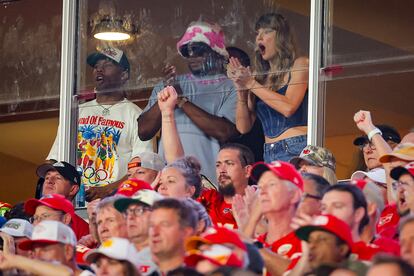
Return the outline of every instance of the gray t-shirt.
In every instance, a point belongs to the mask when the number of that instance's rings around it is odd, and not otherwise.
[[[211,76],[197,77],[191,74],[185,75],[179,75],[176,79],[179,83],[183,92],[183,96],[187,97],[189,101],[210,114],[220,117],[224,117],[235,124],[235,118],[237,95],[233,82],[223,74]],[[217,140],[203,133],[181,109],[175,109],[175,118],[178,132],[184,149],[185,155],[191,155],[196,157],[200,162],[202,167],[201,172],[211,180],[216,183],[215,167],[215,163],[219,148],[219,144]],[[159,83],[155,87],[152,92],[149,102],[144,111],[146,111],[157,102],[156,94],[163,89],[163,84]],[[160,142],[159,153],[163,155],[163,146]]]
[[[137,252],[140,260],[138,269],[140,273],[145,276],[157,271],[157,266],[152,259],[151,251],[149,247],[150,246],[148,246]]]

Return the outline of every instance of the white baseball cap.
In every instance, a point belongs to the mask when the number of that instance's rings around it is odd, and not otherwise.
[[[352,174],[351,179],[352,180],[364,179],[366,177],[370,179],[375,182],[382,183],[386,184],[386,174],[384,169],[382,168],[376,168],[367,172],[363,171],[357,171]]]
[[[133,162],[129,161],[128,168],[135,167],[140,167],[153,170],[156,171],[161,171],[165,166],[165,162],[163,158],[158,154],[153,152],[142,152],[135,156],[134,157],[130,159],[139,158],[141,162]]]
[[[140,260],[138,253],[134,245],[128,240],[123,238],[113,237],[112,238],[105,240],[98,249],[92,250],[85,255],[84,260],[89,263],[94,263],[100,255],[102,255],[112,259],[123,261],[127,261],[131,263],[134,267],[138,267]]]
[[[74,247],[76,246],[77,240],[75,235],[72,229],[68,226],[58,221],[45,220],[40,222],[39,224],[34,227],[32,235],[30,240],[23,241],[19,245],[20,249],[25,250],[31,250],[36,242],[37,243],[52,244],[59,243],[71,245]]]
[[[139,190],[130,197],[125,197],[117,199],[114,203],[114,207],[120,212],[125,212],[125,211],[131,203],[132,204],[142,204],[147,205],[151,207],[155,202],[164,198],[162,195],[155,191],[154,190],[142,189],[143,190]]]
[[[30,239],[32,235],[33,230],[33,226],[26,220],[22,219],[15,218],[17,219],[11,219],[6,222],[0,229],[0,231],[10,235],[10,236],[17,237],[26,237]]]

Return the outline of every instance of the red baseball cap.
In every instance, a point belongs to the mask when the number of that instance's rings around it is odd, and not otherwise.
[[[302,226],[294,232],[298,238],[302,240],[308,241],[310,234],[314,231],[323,231],[331,233],[335,235],[342,240],[347,243],[351,250],[353,243],[352,237],[351,230],[348,224],[334,216],[330,215],[321,215],[314,218],[311,225]]]
[[[253,165],[251,176],[256,182],[258,182],[263,173],[270,170],[278,177],[284,180],[288,180],[294,184],[303,192],[303,180],[300,174],[293,165],[287,162],[281,161],[273,161],[270,163],[258,162]]]
[[[410,162],[404,166],[400,166],[396,167],[391,170],[390,174],[393,179],[397,180],[404,174],[410,174],[413,178],[414,176],[414,162]]]
[[[191,267],[195,267],[198,262],[202,260],[207,260],[216,265],[220,266],[243,267],[243,263],[237,255],[229,248],[225,246],[218,244],[212,244],[210,248],[204,250],[194,249],[187,252],[187,256],[185,257],[184,261],[186,265]]]
[[[71,202],[64,197],[64,196],[57,194],[50,194],[52,195],[47,195],[43,196],[40,200],[34,198],[27,200],[24,205],[24,209],[26,213],[30,215],[34,215],[36,209],[39,205],[43,205],[51,208],[56,210],[60,210],[71,215],[74,214],[74,208]]]
[[[368,182],[366,180],[362,179],[354,179],[356,180],[352,180],[351,179],[350,184],[357,186],[361,191],[363,191]]]
[[[143,189],[152,190],[154,190],[153,189],[150,184],[142,180],[139,180],[134,178],[132,179],[128,179],[123,182],[122,183],[119,187],[116,193],[117,194],[123,195],[129,197],[133,195],[138,191]]]
[[[224,227],[213,226],[209,228],[203,233],[199,236],[192,236],[186,240],[185,244],[186,252],[198,248],[200,244],[231,244],[236,246],[245,251],[247,251],[247,247],[240,238],[237,232],[231,230]]]

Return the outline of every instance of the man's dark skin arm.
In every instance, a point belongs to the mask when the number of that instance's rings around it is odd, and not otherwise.
[[[118,180],[114,182],[101,187],[91,187],[87,190],[85,192],[85,200],[89,202],[96,199],[101,198],[101,199],[111,195],[115,192],[122,183],[123,181],[127,180],[127,176],[125,174],[125,176]]]
[[[183,111],[193,122],[200,129],[207,135],[216,139],[221,143],[223,143],[234,136],[239,135],[235,125],[225,118],[213,115],[207,112],[190,102],[186,102],[182,106]],[[138,119],[138,135],[141,140],[145,141],[153,138],[160,129],[161,127],[161,112],[156,102],[150,109],[140,115]],[[178,102],[182,101],[183,92],[179,84],[175,81],[176,73],[176,69],[174,65],[167,64],[163,69],[164,81],[164,85],[170,85],[174,87],[179,97],[180,97]]]
[[[217,139],[220,143],[224,143],[230,138],[239,135],[234,124],[225,118],[212,115],[190,102],[185,102],[182,106],[183,111],[193,122],[199,128],[207,135]],[[138,120],[138,134],[140,139],[144,141],[152,138],[159,130],[161,126],[161,113],[157,104],[154,104],[149,110],[141,114]]]
[[[181,108],[186,115],[192,120],[195,125],[199,128],[206,134],[216,139],[221,143],[225,143],[229,139],[239,134],[234,123],[223,117],[219,117],[211,114],[205,111],[196,105],[188,101],[183,104]]]
[[[146,141],[152,139],[160,129],[161,127],[161,112],[156,102],[150,109],[140,115],[138,119],[138,134],[139,138],[143,141]]]

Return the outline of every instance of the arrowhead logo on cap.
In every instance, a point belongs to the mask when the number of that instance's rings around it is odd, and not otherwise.
[[[63,163],[59,162],[55,163],[52,165],[55,167],[65,167],[65,165]]]
[[[281,163],[277,161],[273,161],[271,162],[272,166],[277,167],[281,167]]]
[[[111,239],[109,239],[107,240],[102,243],[102,247],[107,248],[112,246],[113,242]]]
[[[218,231],[214,228],[211,227],[209,228],[204,232],[204,236],[214,234],[218,233],[216,232]]]
[[[313,223],[315,225],[327,225],[329,221],[328,217],[324,216],[320,216],[316,217]]]

